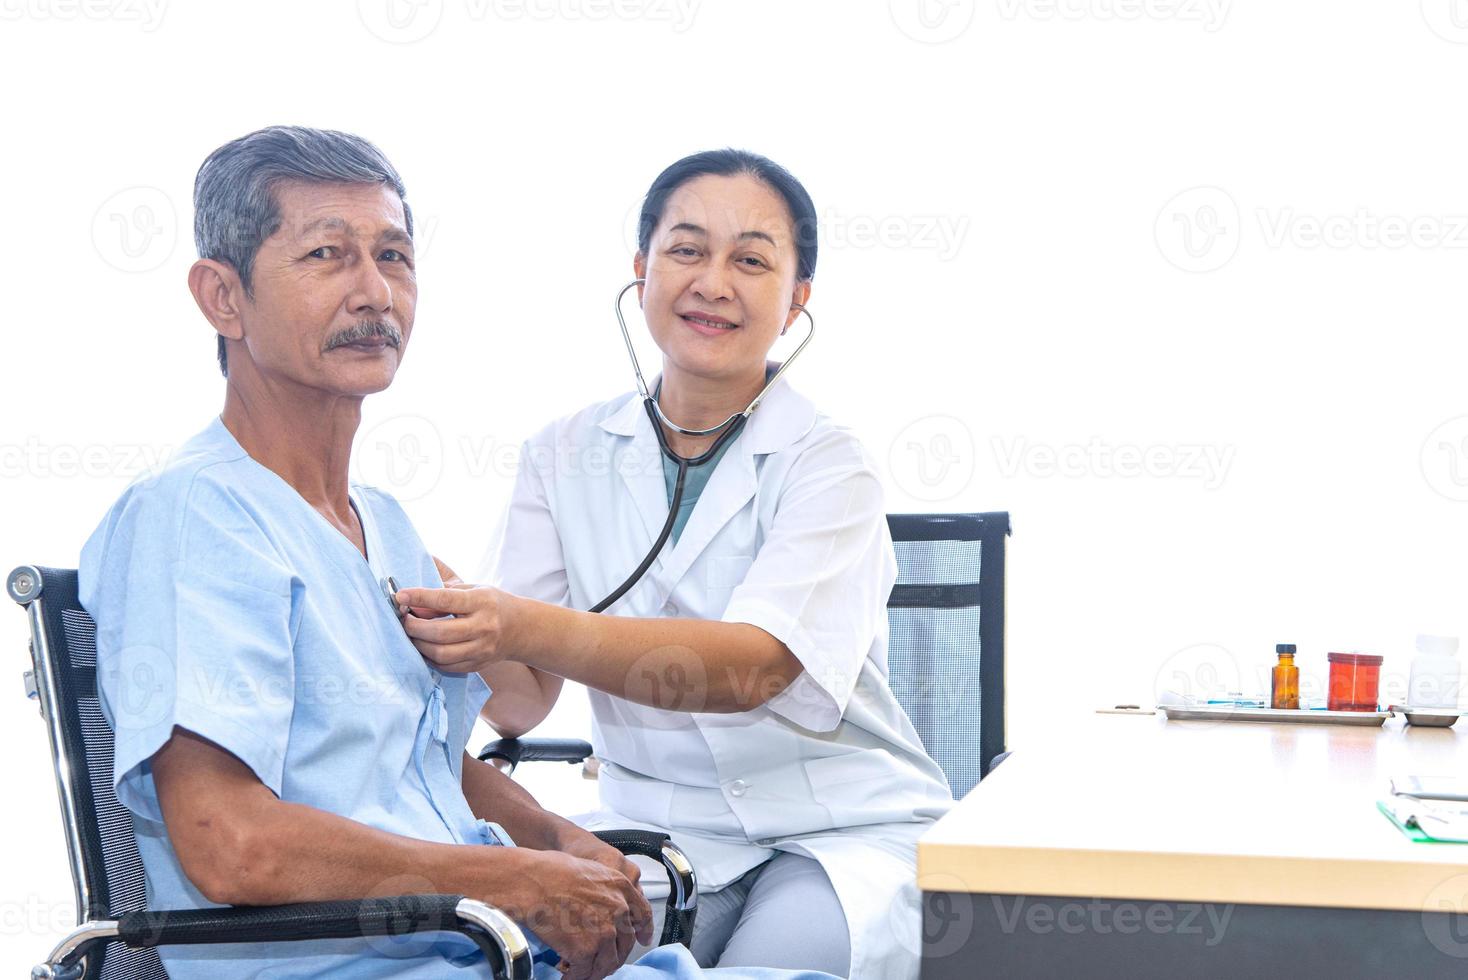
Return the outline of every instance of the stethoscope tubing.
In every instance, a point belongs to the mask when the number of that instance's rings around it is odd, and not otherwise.
[[[646,281],[640,278],[629,283],[618,292],[614,305],[615,314],[636,377],[637,387],[663,454],[675,463],[678,469],[668,516],[652,546],[634,571],[615,589],[588,611],[599,614],[616,602],[641,580],[666,545],[674,526],[683,495],[688,467],[700,465],[712,458],[742,430],[746,421],[813,338],[815,328],[813,316],[801,304],[792,304],[809,322],[808,333],[796,349],[779,367],[743,412],[732,415],[722,423],[707,429],[686,429],[669,420],[658,405],[657,392],[649,392],[622,311],[622,302],[627,292]],[[664,424],[680,434],[697,437],[719,433],[713,444],[697,457],[690,459],[675,453],[669,445],[663,428]]]
[[[661,451],[675,462],[677,470],[673,495],[669,505],[669,513],[654,543],[636,569],[615,589],[588,611],[595,613],[602,612],[616,602],[642,578],[662,551],[672,532],[684,493],[687,473],[690,466],[700,465],[709,459],[742,430],[745,416],[734,416],[729,426],[706,452],[694,459],[683,457],[673,452],[668,444],[649,401],[643,402],[658,437]]]

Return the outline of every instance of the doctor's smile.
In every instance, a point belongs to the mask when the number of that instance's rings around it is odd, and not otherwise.
[[[739,325],[727,319],[714,314],[700,313],[683,313],[679,316],[701,333],[712,335],[720,335],[738,327]]]

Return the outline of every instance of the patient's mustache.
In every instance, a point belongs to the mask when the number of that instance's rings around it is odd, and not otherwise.
[[[380,320],[361,321],[331,336],[323,349],[327,351],[369,339],[382,338],[395,349],[400,348],[402,341],[401,332],[391,324]]]

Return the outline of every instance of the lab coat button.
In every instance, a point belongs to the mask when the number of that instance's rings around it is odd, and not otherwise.
[[[730,795],[737,797],[742,797],[747,790],[748,785],[743,779],[735,779],[729,783],[728,788]]]
[[[777,841],[773,838],[764,838],[756,841],[756,845],[763,847],[769,847],[774,845]]]
[[[667,615],[675,618],[680,616],[680,612],[678,606],[674,603],[670,601],[664,605],[663,612]]]

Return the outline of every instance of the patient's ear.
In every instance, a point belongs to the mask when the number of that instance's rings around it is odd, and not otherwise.
[[[220,336],[230,340],[241,340],[244,336],[239,306],[243,301],[243,285],[237,273],[229,264],[209,259],[199,259],[191,267],[188,274],[189,289],[201,311]]]

